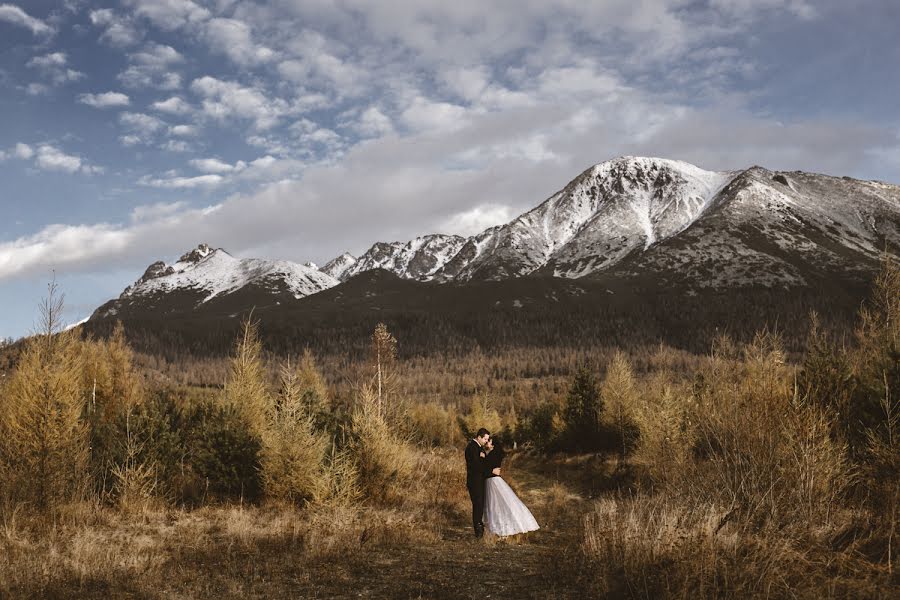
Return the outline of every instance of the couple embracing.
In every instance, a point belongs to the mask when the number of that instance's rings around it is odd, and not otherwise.
[[[537,530],[539,527],[531,512],[519,499],[510,487],[500,476],[500,469],[504,455],[503,447],[494,443],[488,430],[481,428],[467,445],[465,451],[467,474],[467,486],[472,503],[472,518],[476,537],[482,537],[486,526],[491,533],[502,537]]]

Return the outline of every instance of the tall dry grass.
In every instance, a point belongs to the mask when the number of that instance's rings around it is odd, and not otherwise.
[[[894,545],[899,487],[900,446],[896,445],[899,405],[892,391],[900,372],[900,273],[889,260],[876,282],[873,300],[861,313],[856,345],[848,348],[822,334],[813,316],[808,355],[796,366],[788,363],[780,336],[765,330],[743,346],[721,337],[708,357],[694,367],[692,378],[660,369],[650,375],[632,405],[639,436],[636,449],[629,459],[642,477],[639,493],[605,498],[585,517],[583,550],[598,594],[604,597],[665,598],[883,598],[892,597],[898,586]]]
[[[835,541],[843,531],[825,528],[799,534],[774,529],[748,529],[726,509],[720,505],[701,502],[689,502],[664,496],[640,496],[633,498],[607,499],[599,502],[585,518],[584,552],[587,556],[593,587],[590,591],[595,597],[652,599],[661,598],[695,599],[704,598],[892,598],[893,594],[891,578],[885,569],[875,568],[856,547],[835,551]]]
[[[351,427],[352,438],[349,447],[357,471],[360,490],[365,498],[376,504],[386,504],[399,502],[409,491],[416,463],[416,456],[410,441],[401,437],[401,430],[399,426],[389,424],[383,415],[383,408],[375,391],[367,386],[362,388],[357,406],[352,416]]]

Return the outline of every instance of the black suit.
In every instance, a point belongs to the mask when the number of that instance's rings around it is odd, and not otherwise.
[[[480,537],[483,533],[484,527],[482,522],[483,518],[484,505],[486,468],[485,459],[480,455],[484,452],[475,440],[470,440],[465,449],[465,453],[467,473],[467,486],[472,504],[472,518],[476,536]]]

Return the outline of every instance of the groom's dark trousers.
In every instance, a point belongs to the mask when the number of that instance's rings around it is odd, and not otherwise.
[[[482,536],[484,529],[483,522],[485,488],[484,465],[484,460],[481,456],[482,448],[472,439],[466,447],[465,453],[467,472],[467,486],[472,504],[472,521],[476,536]]]

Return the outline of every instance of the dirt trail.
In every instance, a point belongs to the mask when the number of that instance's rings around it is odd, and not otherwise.
[[[572,566],[577,559],[581,537],[582,516],[589,506],[589,500],[575,490],[575,486],[535,468],[535,464],[526,458],[505,469],[504,477],[533,512],[542,528],[522,538],[475,540],[470,527],[464,522],[445,530],[439,542],[406,549],[384,556],[369,556],[363,573],[357,565],[351,581],[347,581],[346,597],[381,598],[458,598],[462,599],[509,598],[555,598],[582,597]]]

